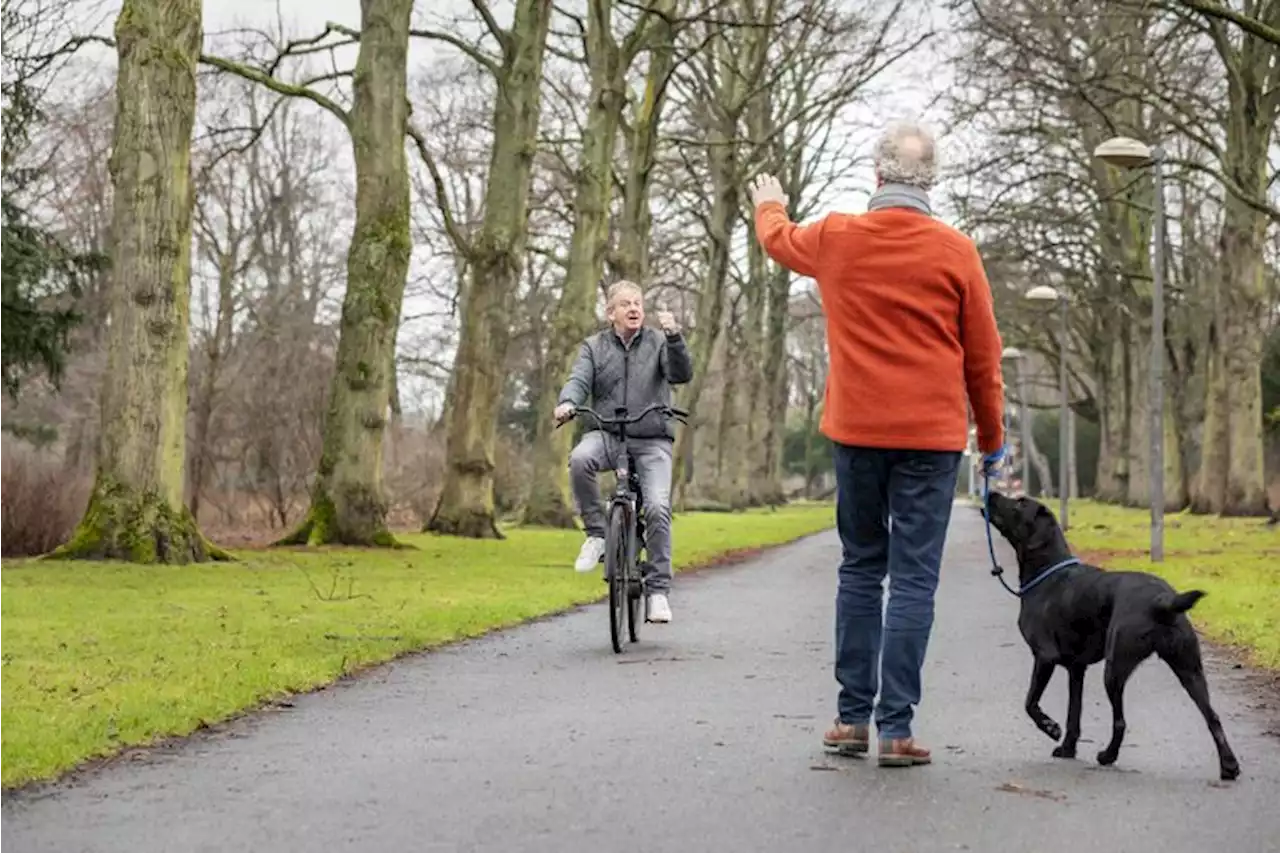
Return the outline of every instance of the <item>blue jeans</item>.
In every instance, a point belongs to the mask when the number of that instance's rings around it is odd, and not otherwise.
[[[852,447],[836,444],[837,524],[843,548],[836,605],[836,679],[841,687],[838,704],[840,722],[866,725],[874,713],[879,738],[910,738],[914,708],[921,700],[921,672],[934,619],[934,599],[959,468],[961,453]],[[883,606],[883,581],[890,578],[887,614]]]

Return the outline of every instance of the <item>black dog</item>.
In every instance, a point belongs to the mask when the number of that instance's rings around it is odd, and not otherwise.
[[[1054,757],[1074,759],[1079,738],[1084,676],[1089,665],[1105,660],[1104,685],[1114,714],[1111,741],[1096,757],[1102,766],[1116,762],[1126,727],[1123,706],[1123,688],[1137,666],[1154,653],[1167,663],[1204,717],[1218,751],[1221,780],[1237,779],[1240,768],[1210,701],[1197,635],[1185,614],[1205,594],[1199,590],[1177,593],[1164,579],[1142,572],[1108,572],[1083,564],[1070,564],[1027,589],[1047,570],[1071,560],[1072,555],[1057,520],[1047,508],[1032,498],[1012,499],[992,491],[985,511],[991,523],[1016,550],[1023,589],[1018,626],[1035,659],[1025,709],[1039,729],[1060,744],[1053,752]],[[1057,665],[1069,671],[1069,699],[1065,737],[1059,725],[1043,712],[1039,703]]]

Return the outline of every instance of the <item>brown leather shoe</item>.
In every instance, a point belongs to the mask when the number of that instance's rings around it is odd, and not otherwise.
[[[916,744],[913,738],[903,738],[901,739],[881,739],[879,743],[879,765],[886,767],[908,767],[920,765],[926,765],[931,763],[931,754],[929,750]]]
[[[850,724],[842,723],[837,719],[834,723],[833,727],[824,734],[823,742],[826,747],[835,749],[839,753],[845,755],[858,756],[866,754],[869,750],[869,726],[865,724]]]

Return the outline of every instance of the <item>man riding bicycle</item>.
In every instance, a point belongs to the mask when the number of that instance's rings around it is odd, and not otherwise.
[[[554,413],[557,422],[564,422],[591,397],[595,410],[610,416],[616,408],[626,407],[633,416],[651,405],[671,403],[671,386],[690,382],[694,370],[687,346],[672,313],[660,309],[656,317],[662,332],[644,328],[643,291],[631,281],[619,281],[608,288],[605,311],[612,327],[585,339]],[[661,411],[655,411],[627,428],[627,438],[641,484],[644,508],[645,546],[654,571],[648,579],[648,621],[666,623],[672,619],[668,598],[672,575],[670,521],[670,501],[673,466],[673,427]],[[605,513],[597,483],[598,471],[614,467],[614,444],[599,424],[594,424],[571,453],[569,461],[572,488],[587,536],[574,565],[578,572],[592,571],[605,553]]]

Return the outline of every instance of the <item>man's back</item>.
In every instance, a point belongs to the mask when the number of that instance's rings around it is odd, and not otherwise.
[[[976,248],[965,236],[925,213],[905,208],[884,208],[860,215],[835,214],[802,229],[790,224],[781,205],[765,204],[758,212],[757,229],[770,254],[794,269],[817,280],[826,319],[830,366],[822,424],[823,434],[845,445],[920,450],[961,450],[967,442],[966,386],[980,425],[999,423],[1001,402],[1000,339],[992,317],[990,293]]]
[[[824,417],[824,432],[836,441],[867,446],[946,450],[963,448],[967,433],[962,315],[970,280],[981,271],[975,248],[962,235],[928,215],[905,209],[884,209],[857,216],[833,214],[827,223],[816,276],[827,320],[831,367]],[[999,338],[986,343],[995,350],[998,371]]]

